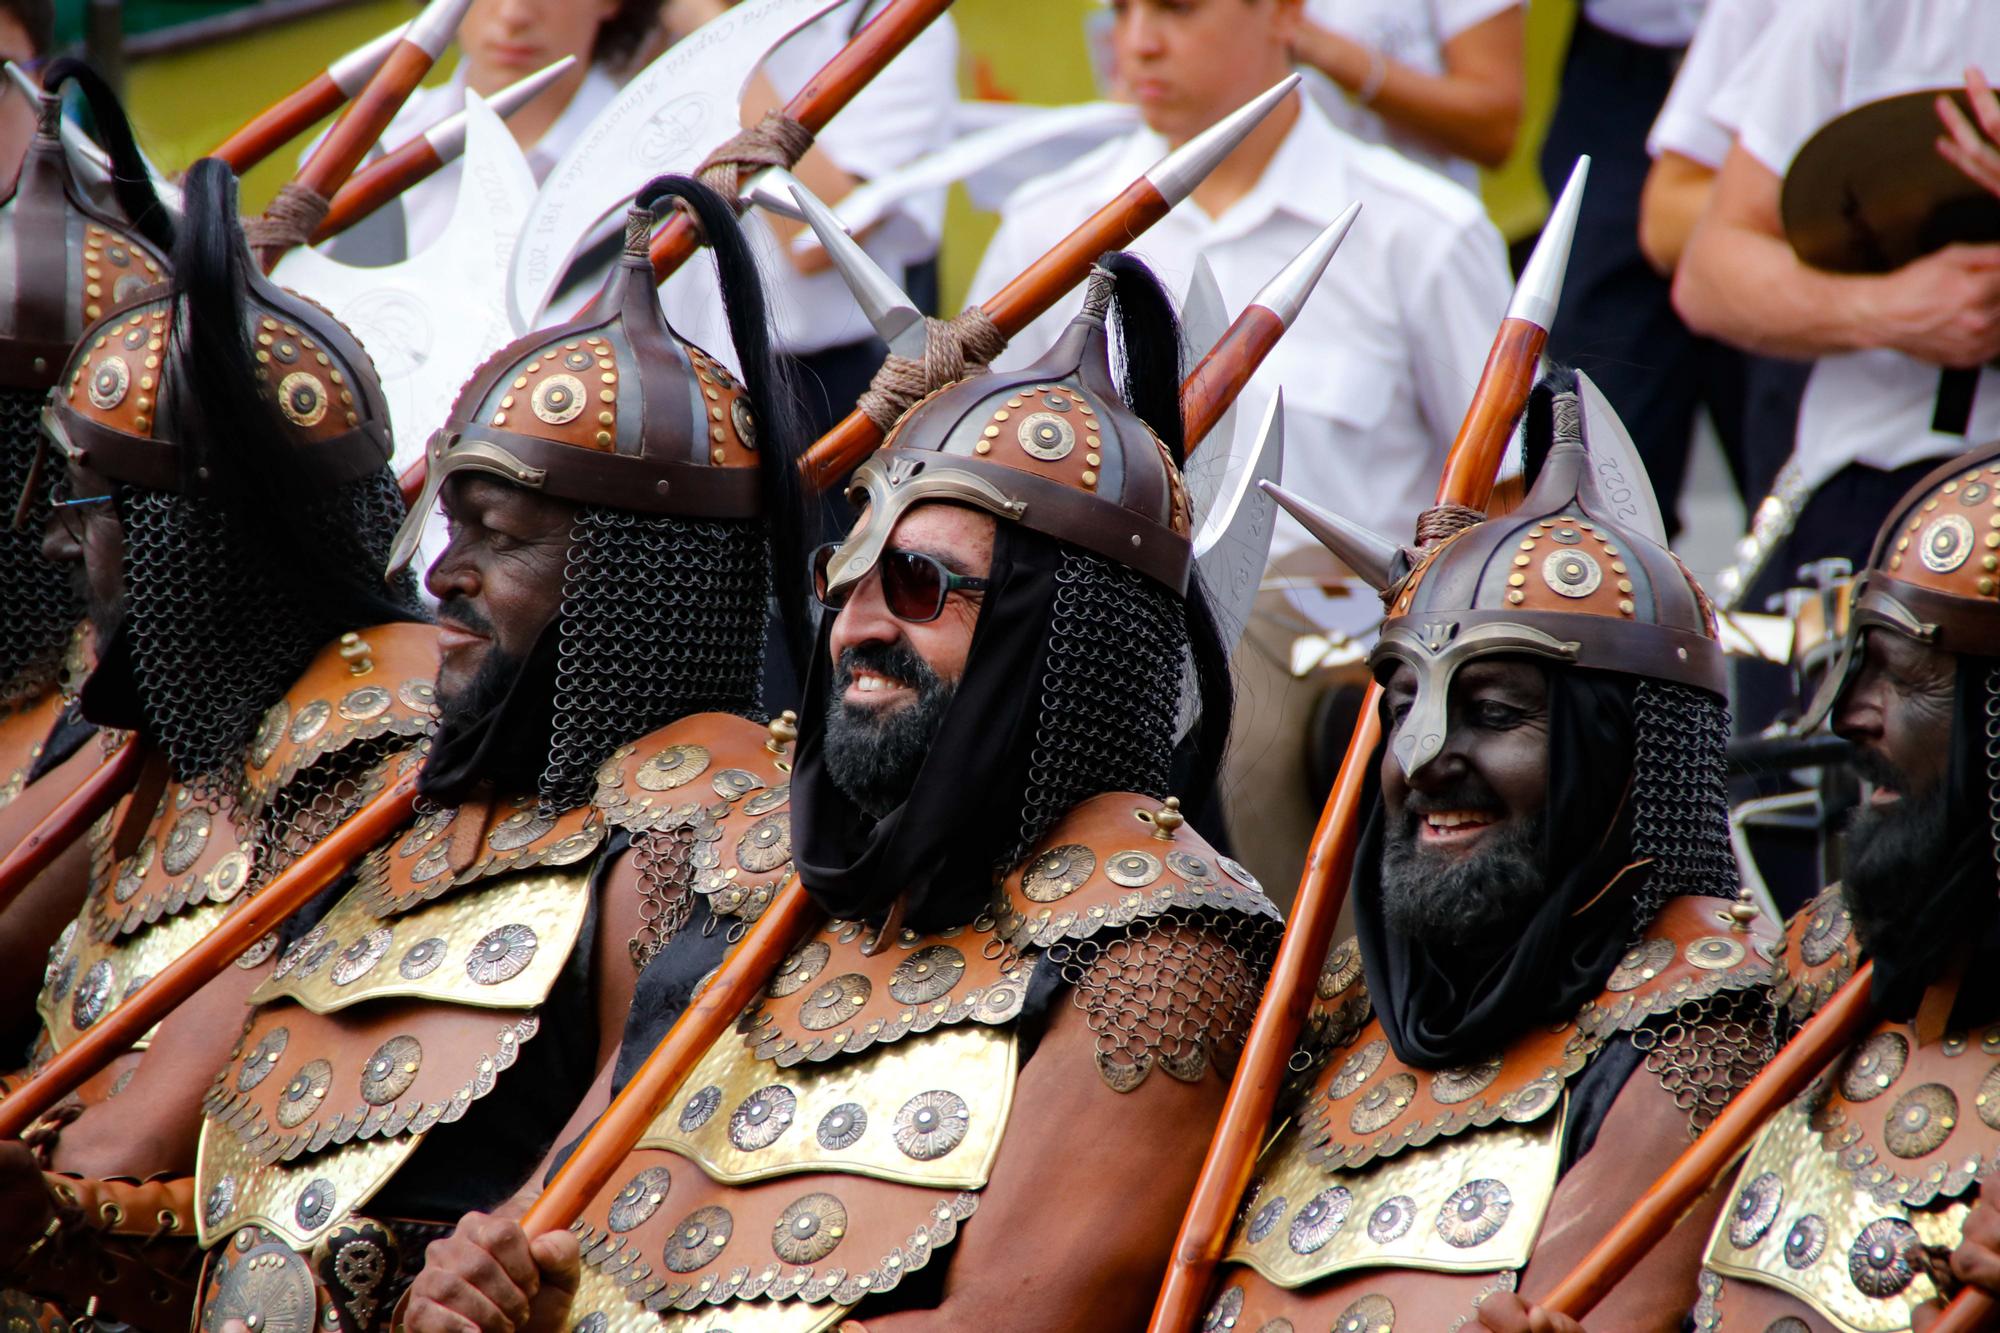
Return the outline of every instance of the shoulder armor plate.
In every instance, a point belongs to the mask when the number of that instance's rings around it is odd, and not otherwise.
[[[1190,828],[1154,824],[1159,801],[1130,793],[1108,793],[1080,803],[1039,841],[1034,852],[1003,881],[995,913],[1001,938],[1018,950],[1089,938],[1101,932],[1174,911],[1208,910],[1241,913],[1280,922],[1283,918],[1245,867],[1216,853]]]
[[[539,868],[551,870],[576,866],[594,854],[606,838],[606,828],[594,810],[585,805],[551,818],[540,816],[535,795],[508,797],[490,806],[481,804],[439,810],[420,817],[403,832],[370,852],[358,868],[353,896],[366,914],[384,921],[405,914],[464,887],[498,876]],[[453,871],[454,842],[464,838],[476,838],[461,869]],[[483,827],[468,829],[464,825],[483,820]]]
[[[241,810],[212,811],[194,802],[192,794],[178,782],[168,781],[141,839],[126,858],[115,859],[110,840],[118,819],[103,820],[91,831],[91,888],[87,909],[91,937],[106,941],[133,934],[202,905],[231,903],[246,887],[253,871],[253,851],[246,834],[250,821]]]
[[[1783,939],[1782,968],[1773,990],[1773,999],[1780,1013],[1800,1024],[1813,1015],[1853,974],[1859,964],[1860,946],[1839,883],[1824,888],[1814,901],[1791,918]]]

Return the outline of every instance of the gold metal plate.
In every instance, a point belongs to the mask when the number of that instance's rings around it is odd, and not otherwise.
[[[194,1202],[200,1245],[208,1248],[241,1227],[256,1224],[275,1232],[295,1248],[304,1252],[374,1194],[391,1178],[427,1136],[415,1133],[350,1143],[318,1153],[303,1154],[289,1162],[260,1163],[257,1156],[233,1131],[204,1117],[199,1144]],[[332,1208],[300,1208],[301,1197],[316,1186],[322,1194],[330,1187],[333,1197]],[[318,1226],[302,1226],[301,1211]]]
[[[738,1301],[688,1312],[650,1313],[625,1295],[620,1283],[588,1263],[583,1267],[568,1326],[571,1333],[818,1333],[835,1327],[853,1307],[830,1302],[811,1304],[797,1300],[780,1301],[760,1300]]]
[[[37,1010],[56,1050],[60,1053],[81,1034],[74,1023],[74,991],[97,963],[108,960],[111,975],[109,1005],[93,1026],[121,1004],[138,980],[154,976],[201,941],[214,928],[228,908],[220,905],[208,904],[164,918],[146,930],[107,941],[92,940],[88,928],[78,928],[71,937],[69,955],[75,964],[73,977],[59,998],[45,985],[37,1000]],[[143,1049],[150,1040],[151,1032],[134,1049]]]

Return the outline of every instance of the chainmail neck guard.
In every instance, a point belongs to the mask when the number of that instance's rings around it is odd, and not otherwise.
[[[29,390],[0,389],[0,494],[7,508],[0,515],[0,716],[39,697],[56,684],[69,637],[85,612],[67,567],[44,558],[41,549],[44,525],[65,473],[61,467],[45,461],[37,474],[34,463],[43,440],[38,416],[46,395]],[[14,506],[28,489],[31,476],[35,483],[26,497],[25,521],[17,530],[10,522]]]
[[[759,520],[689,518],[584,506],[573,525],[557,624],[558,654],[547,765],[538,783],[545,813],[576,808],[594,791],[596,770],[617,746],[685,716],[714,710],[759,719],[770,587],[767,531]]]
[[[1635,755],[1631,816],[1633,859],[1651,859],[1652,871],[1633,899],[1633,941],[1646,931],[1667,898],[1700,894],[1733,899],[1742,885],[1728,832],[1727,747],[1731,724],[1727,703],[1710,693],[1679,684],[1642,679],[1637,686],[1634,711]]]

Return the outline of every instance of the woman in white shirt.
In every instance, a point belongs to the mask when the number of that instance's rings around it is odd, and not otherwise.
[[[1316,99],[1338,127],[1365,141],[1384,144],[1476,191],[1478,166],[1496,167],[1510,155],[1518,135],[1523,93],[1524,0],[1307,0],[1294,57],[1332,85],[1316,80]]]

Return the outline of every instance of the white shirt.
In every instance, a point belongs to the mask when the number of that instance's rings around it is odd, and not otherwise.
[[[1286,404],[1284,483],[1309,499],[1408,541],[1417,514],[1431,503],[1449,445],[1460,424],[1512,290],[1503,243],[1475,197],[1434,173],[1341,133],[1308,101],[1255,187],[1220,218],[1211,219],[1189,199],[1129,247],[1151,265],[1176,300],[1186,292],[1197,256],[1207,257],[1232,316],[1350,202],[1362,200],[1364,211],[1299,316],[1239,399],[1239,429],[1252,429],[1281,384]],[[990,296],[1166,153],[1165,141],[1143,128],[1016,192],[972,283],[971,300]],[[1081,306],[1080,290],[1017,335],[999,365],[1023,366],[1044,353]],[[1282,514],[1272,547],[1274,557],[1313,542],[1302,528]]]
[[[1802,0],[1783,6],[1771,34],[1757,46],[1746,69],[1738,141],[1742,148],[1781,178],[1814,132],[1849,109],[1885,97],[1932,87],[1961,86],[1968,64],[2000,75],[2000,4],[1990,0]],[[1851,462],[1886,469],[1962,451],[1973,443],[2000,437],[2000,372],[1982,371],[1966,436],[1931,432],[1940,369],[1888,349],[1824,356],[1815,363],[1801,407],[1796,457],[1808,483],[1815,485]]]
[[[1734,127],[1741,110],[1718,98],[1737,72],[1749,67],[1746,57],[1771,26],[1782,0],[1711,0],[1671,89],[1648,137],[1647,150],[1654,158],[1669,150],[1713,170],[1719,170],[1734,140]]]
[[[1630,40],[1648,45],[1671,48],[1685,47],[1695,34],[1706,0],[1584,0],[1584,14],[1594,26]]]
[[[864,181],[937,151],[950,141],[957,90],[958,38],[950,16],[935,19],[894,61],[877,74],[819,134],[815,145],[841,170]],[[744,214],[745,231],[757,251],[773,327],[774,348],[802,355],[874,336],[837,272],[801,274],[778,248],[758,209]],[[942,233],[946,191],[939,189],[904,198],[860,240],[875,262],[900,284],[906,267],[935,256]],[[766,59],[763,68],[779,97],[789,99],[845,45],[870,5],[869,0],[851,0],[798,31]],[[676,331],[732,366],[735,360],[720,311],[712,263],[694,261],[663,287],[663,304]]]
[[[1460,34],[1508,10],[1526,7],[1526,0],[1307,0],[1304,16],[1312,22],[1378,51],[1386,58],[1433,76],[1445,73],[1444,45]],[[1468,189],[1478,189],[1477,165],[1443,151],[1419,135],[1393,126],[1316,70],[1307,70],[1306,85],[1334,124],[1363,141],[1391,146],[1416,162],[1446,174]]]

